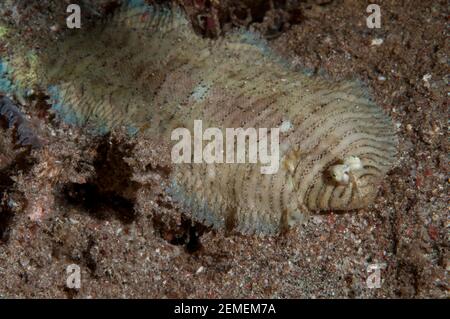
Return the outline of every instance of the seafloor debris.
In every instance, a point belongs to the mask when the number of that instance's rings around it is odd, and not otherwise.
[[[44,86],[51,97],[53,108],[65,121],[78,126],[95,123],[98,132],[105,132],[116,126],[126,126],[131,133],[156,136],[168,142],[172,130],[178,127],[192,128],[195,119],[202,119],[204,127],[233,128],[280,128],[281,166],[276,174],[264,175],[260,173],[261,164],[180,164],[171,174],[171,187],[167,190],[175,199],[191,211],[196,219],[217,227],[235,228],[243,232],[275,233],[293,224],[309,211],[356,209],[367,206],[375,198],[379,182],[394,163],[397,140],[389,118],[367,96],[360,84],[350,81],[336,83],[294,72],[268,49],[265,43],[254,34],[239,31],[215,42],[198,37],[180,11],[139,4],[123,8],[111,18],[86,30],[73,30],[56,45],[44,47],[37,56],[36,70],[36,85]],[[357,157],[361,162],[361,168],[352,172],[352,183],[337,183],[327,174],[332,165],[340,165],[348,157]]]

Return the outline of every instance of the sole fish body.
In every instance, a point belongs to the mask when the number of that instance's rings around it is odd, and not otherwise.
[[[157,9],[149,5],[123,8],[111,18],[88,29],[72,30],[54,46],[43,49],[39,56],[38,80],[47,87],[53,102],[53,107],[64,120],[75,125],[94,123],[98,130],[104,132],[116,126],[126,126],[131,133],[147,134],[167,139],[175,128],[185,127],[193,131],[194,120],[203,120],[203,127],[217,127],[225,134],[225,128],[282,128],[280,138],[280,168],[276,174],[261,174],[261,164],[175,164],[169,191],[173,198],[190,211],[194,218],[207,224],[248,233],[275,234],[294,224],[309,212],[358,209],[369,205],[376,197],[378,185],[395,162],[397,140],[391,121],[381,108],[372,102],[361,85],[354,81],[334,82],[292,70],[283,61],[270,51],[264,41],[249,32],[237,32],[216,41],[201,38],[194,33],[187,20],[179,10]],[[331,167],[350,155],[361,159],[362,168],[353,173],[354,182],[342,185],[332,180],[326,171]]]

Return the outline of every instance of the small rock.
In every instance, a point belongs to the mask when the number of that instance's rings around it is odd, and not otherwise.
[[[425,83],[424,86],[428,88],[430,88],[430,84],[429,81],[432,77],[432,75],[430,74],[425,74],[422,79]]]
[[[428,82],[432,77],[432,75],[430,74],[425,74],[423,77],[423,81]]]
[[[79,223],[76,219],[70,218],[69,219],[70,223],[73,224],[78,224]]]
[[[52,26],[51,25],[50,30],[53,32],[57,32],[61,29],[60,28],[58,24],[56,24]]]
[[[377,46],[381,45],[384,41],[382,38],[374,38],[376,39],[372,39],[371,44],[371,46]]]
[[[322,223],[323,220],[321,216],[314,216],[312,219],[313,223],[317,225],[318,224]]]
[[[202,266],[198,268],[196,272],[196,274],[199,274],[204,271],[204,267]]]

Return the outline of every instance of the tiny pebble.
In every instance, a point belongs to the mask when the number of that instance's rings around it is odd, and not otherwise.
[[[377,46],[381,45],[384,41],[382,38],[374,38],[376,39],[372,39],[371,44],[371,46]]]
[[[200,266],[196,272],[196,274],[199,274],[204,271],[204,267],[202,265],[201,268]]]
[[[56,24],[52,26],[51,25],[50,29],[52,32],[56,32],[59,31],[60,28],[58,24]]]

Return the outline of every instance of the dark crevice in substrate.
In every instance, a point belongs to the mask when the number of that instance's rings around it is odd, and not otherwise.
[[[131,147],[113,140],[106,136],[101,142],[97,149],[97,157],[94,161],[95,176],[86,183],[70,183],[63,185],[61,190],[62,198],[62,203],[79,207],[91,215],[99,219],[104,220],[111,218],[115,218],[126,224],[131,223],[137,218],[137,214],[134,208],[134,205],[139,184],[131,180],[132,175],[132,171],[128,164],[124,161],[124,157],[130,152]]]
[[[34,103],[34,107],[36,117],[42,120],[46,120],[49,123],[53,123],[56,119],[56,114],[51,112],[50,113],[51,108],[51,104],[49,103],[50,97],[46,92],[40,90],[36,90],[36,92],[29,97]]]
[[[123,197],[113,192],[102,192],[100,188],[94,183],[87,183],[83,184],[73,183],[65,184],[62,190],[63,198],[67,204],[78,207],[95,217],[102,220],[106,220],[112,217],[117,219],[125,223],[130,223],[134,220],[136,216],[134,208],[134,202]]]
[[[97,263],[91,252],[92,248],[96,245],[94,238],[90,237],[86,249],[83,251],[82,256],[83,263],[84,263],[91,273],[94,276],[97,269]]]
[[[197,253],[202,250],[201,237],[202,235],[209,232],[212,228],[197,222],[194,222],[189,218],[183,215],[180,223],[174,225],[172,222],[164,220],[163,216],[159,214],[154,214],[153,221],[154,228],[158,235],[172,245],[180,246],[184,246],[185,251],[191,254]]]
[[[7,204],[3,202],[0,202],[0,244],[4,244],[8,242],[10,230],[13,220],[14,214]]]

